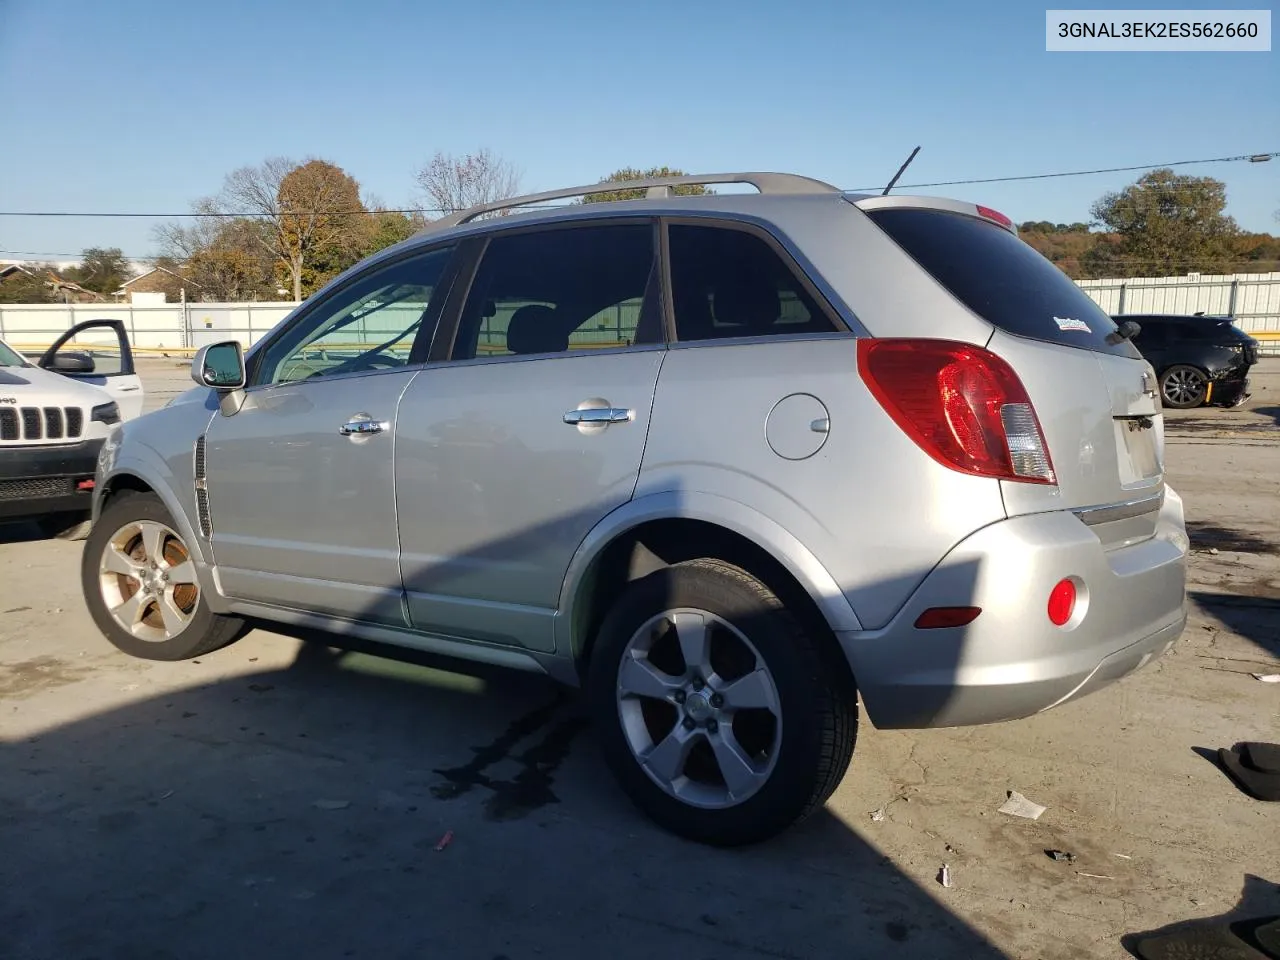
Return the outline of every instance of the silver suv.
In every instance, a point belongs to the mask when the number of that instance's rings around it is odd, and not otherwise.
[[[338,276],[243,356],[237,341],[203,347],[191,371],[200,388],[114,432],[101,453],[82,584],[94,621],[117,648],[139,657],[174,660],[208,654],[256,624],[295,634],[312,630],[541,672],[584,689],[607,763],[638,806],[668,830],[713,844],[761,841],[822,805],[845,774],[854,747],[858,697],[876,727],[973,725],[1027,716],[1101,688],[1165,653],[1184,630],[1186,537],[1181,499],[1163,481],[1163,425],[1153,371],[1107,315],[991,208],[936,198],[853,195],[796,175],[744,173],[603,184],[519,198],[454,215]],[[548,206],[548,201],[632,187],[647,191],[641,200]],[[747,182],[758,192],[674,197],[673,186]]]

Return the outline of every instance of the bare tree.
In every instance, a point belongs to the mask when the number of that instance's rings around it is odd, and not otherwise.
[[[418,171],[415,177],[428,205],[442,214],[449,214],[477,205],[510,198],[520,194],[521,173],[507,161],[482,148],[478,152],[460,157],[437,152],[433,158]]]
[[[195,216],[189,223],[177,222],[162,224],[155,228],[153,235],[163,257],[171,259],[185,277],[190,277],[198,287],[201,298],[210,301],[247,301],[274,298],[273,265],[276,261],[270,225],[260,218],[209,216],[221,212],[216,198],[208,197],[196,201],[192,206]]]

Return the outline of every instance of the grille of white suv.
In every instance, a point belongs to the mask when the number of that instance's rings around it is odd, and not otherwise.
[[[24,441],[78,439],[83,433],[84,413],[79,407],[0,407],[0,441]]]

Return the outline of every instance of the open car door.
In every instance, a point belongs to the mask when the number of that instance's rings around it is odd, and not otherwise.
[[[77,324],[61,336],[40,358],[38,366],[49,371],[101,387],[117,402],[122,420],[128,420],[141,415],[145,397],[140,377],[136,373],[132,351],[123,321],[116,319],[94,319]]]

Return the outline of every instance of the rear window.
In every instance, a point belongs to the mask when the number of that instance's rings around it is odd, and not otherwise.
[[[1012,233],[987,221],[954,212],[928,209],[894,208],[871,211],[867,215],[939,282],[978,316],[1008,333],[1027,338],[1133,358],[1141,356],[1130,342],[1108,343],[1106,338],[1117,329],[1114,321],[1063,272]]]

